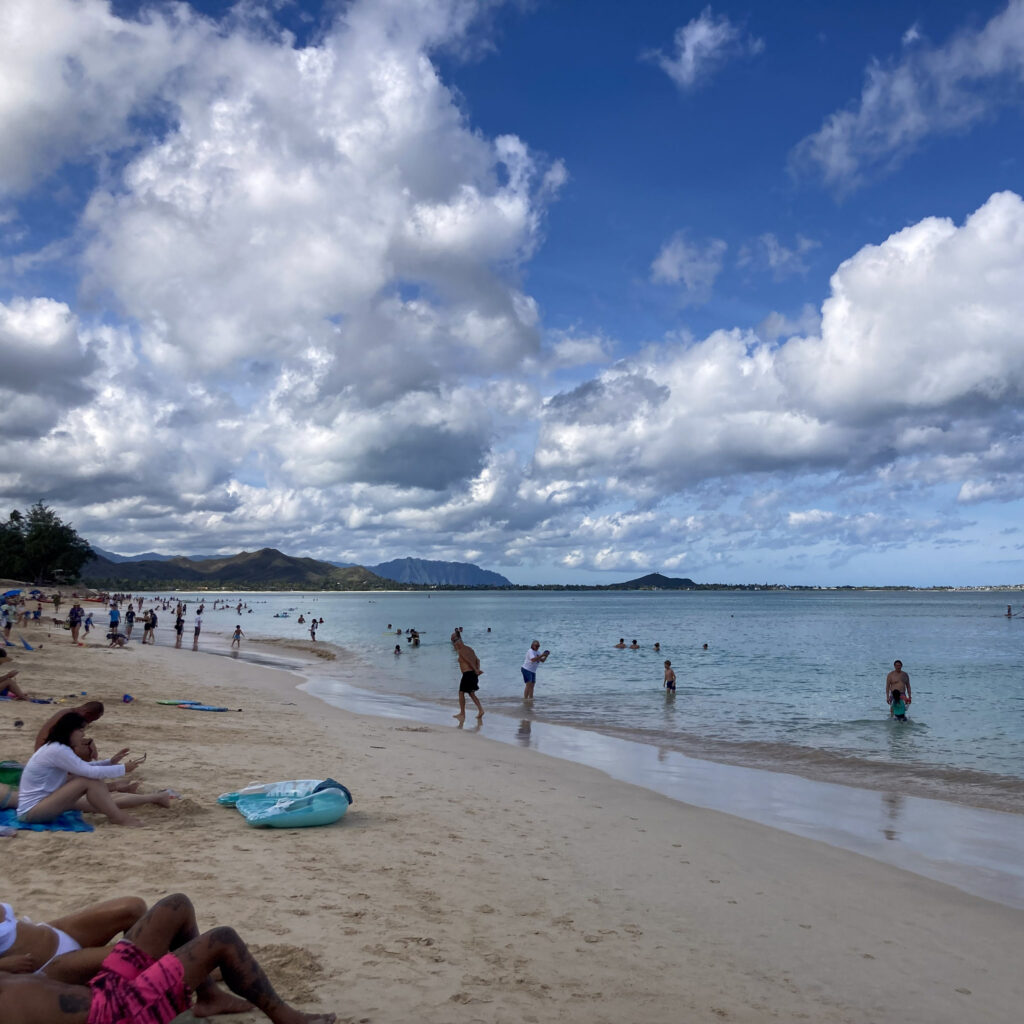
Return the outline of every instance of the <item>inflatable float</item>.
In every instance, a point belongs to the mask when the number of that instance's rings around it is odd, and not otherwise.
[[[344,816],[353,800],[350,792],[346,787],[332,779],[305,779],[263,784],[253,784],[237,792],[222,794],[218,799],[218,804],[235,807],[253,827],[300,828],[333,824]]]

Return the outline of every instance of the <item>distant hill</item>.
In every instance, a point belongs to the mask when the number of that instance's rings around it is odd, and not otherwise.
[[[95,555],[102,559],[115,564],[128,562],[151,561],[167,561],[176,556],[166,555],[155,552],[148,552],[136,555],[127,556],[105,550],[96,545],[90,545]]]
[[[435,561],[412,558],[404,558],[381,563],[368,568],[377,575],[401,583],[428,585],[480,587],[511,587],[510,581],[503,576],[470,563]]]
[[[112,563],[133,563],[143,561],[170,561],[176,558],[183,557],[193,561],[203,561],[223,556],[194,555],[182,556],[165,555],[157,552],[149,552],[133,555],[123,555],[105,550],[95,545],[90,545],[94,553]]]
[[[242,589],[282,589],[377,590],[386,589],[392,584],[363,567],[339,568],[328,562],[289,556],[271,547],[254,552],[244,552],[228,557],[193,559],[178,556],[154,560],[114,562],[104,557],[95,558],[84,567],[81,574],[83,582],[90,586],[110,590],[123,590],[160,585],[170,589],[178,588],[227,587]]]
[[[642,577],[622,583],[607,585],[605,589],[622,590],[654,589],[661,590],[682,590],[701,589],[700,585],[688,578],[671,578],[658,573],[653,573]]]

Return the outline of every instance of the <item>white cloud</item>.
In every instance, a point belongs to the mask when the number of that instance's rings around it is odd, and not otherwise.
[[[821,243],[798,234],[792,249],[783,245],[773,233],[765,233],[741,247],[737,259],[737,265],[770,270],[775,280],[782,280],[787,277],[806,273],[809,268],[805,258],[808,253],[819,247]]]
[[[662,247],[651,266],[651,278],[655,283],[681,285],[682,303],[698,305],[709,300],[715,281],[722,269],[727,246],[723,240],[712,238],[702,243],[690,241],[684,231],[675,233]]]
[[[920,41],[922,37],[919,23],[915,22],[906,30],[901,38],[901,42],[904,47],[909,46]]]
[[[545,473],[569,479],[610,475],[608,488],[677,492],[720,478],[742,478],[764,472],[869,474],[879,467],[899,467],[912,474],[931,466],[949,483],[972,476],[997,445],[1021,432],[1024,385],[1024,295],[1018,285],[1024,270],[1024,200],[1010,192],[995,195],[959,228],[947,220],[928,219],[856,254],[834,273],[831,294],[822,307],[820,334],[793,337],[781,345],[748,331],[717,331],[702,341],[653,347],[548,402],[534,462]],[[940,469],[937,457],[957,457]]]
[[[29,300],[16,298],[8,305],[0,304],[0,425],[6,437],[33,437],[52,429],[59,421],[63,410],[87,404],[95,392],[86,380],[96,367],[90,355],[88,342],[82,335],[76,318],[65,304],[42,298]]]
[[[745,35],[740,27],[734,24],[725,15],[717,16],[707,6],[700,15],[675,31],[672,53],[655,52],[647,55],[683,90],[691,90],[702,84],[724,63],[739,56],[760,53],[765,46],[762,40]]]
[[[102,546],[187,551],[275,545],[321,557],[370,562],[413,552],[457,559],[472,551],[491,564],[559,564],[605,572],[685,565],[690,576],[726,565],[753,545],[877,546],[964,527],[951,512],[928,519],[902,510],[913,497],[943,491],[950,505],[1014,499],[1023,468],[1024,201],[1009,192],[994,196],[962,225],[931,217],[855,254],[837,269],[824,304],[769,315],[757,329],[672,334],[626,360],[601,329],[550,330],[526,285],[528,263],[544,240],[545,216],[568,172],[515,137],[477,130],[439,75],[430,54],[468,39],[476,6],[459,0],[357,2],[305,48],[239,21],[217,25],[169,6],[129,24],[96,0],[13,4],[27,51],[0,69],[17,86],[0,97],[0,123],[21,150],[0,155],[0,173],[11,194],[0,217],[13,266],[34,269],[56,254],[84,295],[79,308],[37,295],[0,303],[2,429],[18,442],[0,457],[0,488],[13,506],[45,496]],[[71,237],[32,252],[14,251],[29,203],[18,194],[75,152],[92,161],[96,184]],[[707,300],[726,261],[726,242],[678,234],[667,240],[651,267],[651,279],[677,289],[684,304]],[[740,261],[782,276],[799,271],[814,243],[765,235],[749,244]],[[46,77],[70,55],[108,52],[122,31],[128,43],[113,59],[125,94],[112,99],[105,65],[84,60],[76,94]],[[26,129],[33,104],[77,133],[66,146]],[[146,114],[147,135],[133,135],[138,112]],[[867,494],[871,517],[849,506]]]
[[[811,335],[819,332],[821,320],[820,311],[809,303],[804,305],[799,313],[793,317],[777,312],[770,313],[755,327],[755,334],[769,343],[779,339],[788,339],[797,335]]]
[[[5,0],[0,7],[0,139],[0,192],[19,193],[38,184],[67,160],[79,161],[127,146],[133,138],[128,118],[150,107],[170,74],[191,60],[207,41],[212,27],[183,4],[147,12],[137,21],[115,17],[107,0]]]
[[[979,29],[956,33],[943,47],[931,47],[923,43],[912,47],[899,59],[885,63],[873,62],[867,67],[862,95],[856,105],[829,115],[818,131],[802,140],[792,152],[792,168],[820,175],[826,185],[843,194],[861,185],[869,178],[896,167],[928,137],[965,130],[999,106],[1019,102],[1020,87],[1024,74],[1024,0],[1010,0],[1006,8]],[[915,41],[904,36],[904,44]]]

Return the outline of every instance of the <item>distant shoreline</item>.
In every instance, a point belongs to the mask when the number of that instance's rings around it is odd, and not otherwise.
[[[396,584],[385,588],[302,587],[293,583],[269,584],[265,582],[249,584],[199,585],[194,581],[178,583],[171,581],[105,581],[60,585],[63,590],[79,588],[108,592],[133,591],[208,593],[334,593],[473,592],[562,591],[585,592],[649,592],[653,593],[738,592],[907,592],[951,592],[1007,593],[1024,592],[1024,584],[960,586],[931,586],[925,587],[886,585],[835,585],[735,584],[698,584],[688,587],[630,587],[619,584],[518,584],[507,586],[478,586],[447,584]]]

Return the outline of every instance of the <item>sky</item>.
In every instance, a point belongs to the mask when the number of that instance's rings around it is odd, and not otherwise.
[[[122,553],[227,554],[271,545],[293,554],[368,565],[403,556],[474,562],[520,583],[611,583],[658,571],[703,582],[841,585],[974,585],[1024,583],[1024,0],[692,3],[603,0],[192,0],[1,0],[0,38],[0,492],[7,511],[44,500],[93,544]]]

